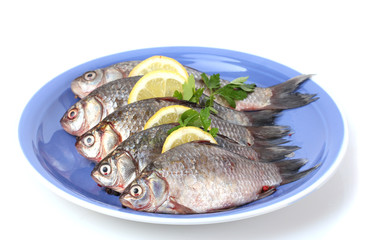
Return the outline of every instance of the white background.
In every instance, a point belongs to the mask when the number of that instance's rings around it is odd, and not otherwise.
[[[0,239],[22,239],[142,239],[338,239],[356,236],[366,237],[364,219],[358,219],[366,216],[366,158],[364,149],[366,132],[365,122],[367,46],[366,26],[367,20],[366,7],[362,1],[251,1],[240,4],[234,1],[105,1],[1,1],[0,6],[0,40],[1,120],[1,162],[0,177],[2,188],[0,202],[1,212]],[[276,61],[303,73],[317,73],[313,80],[328,92],[342,109],[347,119],[350,132],[350,142],[342,163],[332,178],[320,189],[289,207],[264,215],[240,221],[219,224],[195,226],[172,226],[138,223],[103,215],[73,204],[55,194],[42,184],[24,156],[18,142],[18,125],[21,114],[26,104],[37,90],[59,74],[82,63],[104,56],[129,50],[163,46],[202,46],[229,49],[257,55]]]

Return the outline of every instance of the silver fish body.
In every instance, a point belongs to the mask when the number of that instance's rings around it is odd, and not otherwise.
[[[134,134],[121,143],[117,148],[95,166],[91,174],[94,180],[100,185],[121,193],[124,191],[125,187],[129,185],[153,160],[161,154],[162,148],[168,134],[168,130],[177,125],[173,124],[165,124],[148,129]],[[292,146],[257,147],[256,150],[252,147],[245,145],[241,145],[223,136],[217,135],[216,140],[219,146],[227,150],[240,155],[250,160],[257,161],[276,161],[284,158],[289,154],[298,149],[298,147]],[[262,158],[262,156],[269,156],[269,158]]]
[[[97,162],[103,159],[106,155],[112,151],[123,141],[133,134],[140,131],[144,128],[146,122],[161,108],[177,104],[176,100],[160,98],[154,99],[147,99],[130,104],[120,108],[105,118],[96,126],[77,138],[76,147],[80,154],[89,159]],[[247,127],[240,125],[233,124],[213,115],[210,117],[212,121],[211,126],[219,129],[219,133],[241,144],[253,145],[256,140],[266,142],[270,139],[276,139],[285,136],[289,131],[289,127],[279,126],[251,126]]]
[[[115,191],[122,193],[125,189],[143,170],[154,158],[161,154],[163,144],[167,136],[167,131],[175,125],[171,124],[154,127],[134,134],[121,143],[114,151],[109,154],[95,166],[91,174],[92,178],[102,187],[106,187]]]
[[[98,88],[69,108],[60,121],[63,128],[69,133],[73,135],[79,136],[99,123],[103,118],[112,113],[117,109],[127,104],[128,97],[132,89],[136,83],[141,77],[130,77],[109,82]],[[239,112],[216,103],[213,107],[218,111],[218,116],[232,123],[248,126],[259,125],[267,125],[272,124],[279,111],[269,110],[250,112]],[[181,104],[190,104],[182,102]],[[196,106],[194,103],[190,105]]]
[[[104,68],[97,69],[89,71],[78,77],[72,81],[71,85],[71,89],[75,95],[79,97],[79,98],[83,98],[89,94],[94,90],[110,82],[123,78],[127,78],[130,73],[134,67],[142,61],[125,61],[127,62],[122,62],[111,65]],[[195,69],[185,66],[185,68],[189,75],[192,74],[197,80],[201,79],[202,72],[198,71]],[[223,84],[227,84],[229,81],[221,80]]]
[[[96,89],[87,96],[71,106],[61,119],[60,122],[65,131],[66,131],[72,135],[80,136],[100,122],[105,117],[113,112],[118,108],[127,104],[128,97],[131,90],[136,83],[141,77],[133,77],[111,82]]]
[[[236,101],[236,110],[240,111],[247,110],[281,109],[286,109],[300,107],[310,103],[316,100],[315,94],[301,94],[295,92],[301,84],[311,77],[313,75],[307,74],[309,75],[300,75],[290,79],[287,81],[271,87],[267,88],[256,87],[254,92],[250,93],[246,99],[238,101]],[[80,97],[83,97],[87,95],[94,89],[103,85],[110,81],[117,80],[123,76],[127,76],[134,67],[142,61],[128,61],[112,65],[108,67],[87,72],[73,81],[71,87],[74,93]],[[196,87],[205,89],[204,93],[209,95],[209,91],[206,87],[201,77],[202,72],[188,66],[184,66],[189,74],[194,76],[196,81]],[[224,106],[229,106],[227,102],[221,97],[217,97],[215,101]],[[229,83],[229,81],[221,79],[221,85],[223,86]],[[119,72],[119,74],[108,74],[110,71],[115,72]]]
[[[308,161],[301,159],[297,159],[274,163],[266,163],[251,161],[224,149],[210,144],[188,143],[174,148],[157,157],[126,190],[120,197],[121,204],[134,210],[159,213],[188,214],[214,212],[240,206],[267,196],[274,192],[279,185],[288,183],[299,179],[311,172],[313,168],[303,172],[296,172]]]
[[[71,89],[76,96],[83,98],[99,87],[110,82],[123,78],[127,78],[130,72],[137,64],[142,61],[128,61],[126,62],[117,63],[107,67],[89,71],[80,76],[72,81],[71,85]]]

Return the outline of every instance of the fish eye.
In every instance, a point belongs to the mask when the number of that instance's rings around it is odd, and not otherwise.
[[[139,185],[136,185],[132,186],[130,190],[130,194],[134,197],[137,197],[141,195],[143,191],[143,190]]]
[[[71,109],[68,113],[67,116],[69,120],[73,120],[75,117],[76,119],[76,117],[78,113],[78,109],[76,108]]]
[[[101,166],[100,169],[99,168],[101,174],[104,175],[109,175],[111,173],[111,169],[110,165],[106,164],[105,164]]]
[[[88,71],[90,72],[86,72],[84,75],[84,79],[87,81],[90,81],[95,79],[96,75],[97,75],[95,71]]]
[[[93,135],[86,135],[88,136],[84,137],[83,142],[85,146],[89,147],[93,145],[95,141],[95,139]]]

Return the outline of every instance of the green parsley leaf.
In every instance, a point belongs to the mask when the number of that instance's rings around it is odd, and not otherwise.
[[[248,92],[243,90],[242,88],[238,88],[236,85],[228,84],[221,88],[216,91],[215,94],[217,94],[221,96],[226,99],[226,100],[232,108],[235,108],[236,107],[235,100],[241,100],[246,98],[248,94]]]
[[[205,108],[200,111],[200,113],[193,109],[190,109],[186,111],[180,116],[179,121],[179,125],[172,128],[168,131],[168,134],[170,134],[174,131],[182,127],[189,126],[193,126],[197,127],[202,128],[207,132],[211,124],[210,114],[210,110],[209,108]],[[217,128],[212,128],[208,133],[217,135],[215,134],[219,131],[218,130]]]
[[[232,97],[226,95],[222,95],[220,94],[227,102],[230,106],[230,107],[235,108],[236,106],[236,104]]]
[[[242,88],[238,88],[235,86],[230,85],[232,84],[228,84],[216,91],[215,94],[222,95],[220,96],[226,97],[226,96],[230,97],[235,100],[241,100],[246,98],[247,96],[247,92],[241,89]]]
[[[204,73],[201,74],[202,79],[209,90],[210,94],[204,106],[211,108],[209,109],[214,113],[218,113],[213,107],[216,94],[224,98],[232,108],[236,108],[236,100],[242,100],[248,97],[248,93],[254,92],[255,84],[245,84],[249,77],[240,77],[235,79],[228,84],[222,87],[220,85],[220,74],[214,74],[209,77]],[[183,91],[182,93],[175,91],[173,96],[180,100],[185,100],[196,103],[199,103],[201,97],[204,91],[204,88],[195,89],[195,77],[191,74],[188,79],[188,81],[183,84]]]
[[[247,82],[248,77],[240,77],[238,78],[237,78],[230,82],[230,84],[239,85],[243,84],[246,80]]]
[[[209,77],[204,73],[201,75],[204,82],[210,92],[209,98],[206,102],[206,107],[213,109],[214,102],[215,98],[215,95],[219,95],[225,99],[232,108],[235,108],[236,106],[235,100],[241,100],[245,99],[248,95],[248,93],[253,92],[256,85],[254,84],[246,84],[243,82],[247,81],[248,77],[240,77],[235,79],[230,83],[222,87],[220,85],[220,78],[219,74],[215,74]]]
[[[240,88],[245,91],[249,93],[254,91],[254,89],[256,86],[256,84],[243,84],[245,85],[241,85]]]
[[[245,91],[249,93],[249,92],[253,92],[255,87],[257,86],[254,84],[246,84],[243,82],[247,81],[248,77],[240,77],[233,80],[233,81],[228,84],[229,85],[238,87]]]
[[[218,111],[212,107],[209,107],[210,111],[215,114],[218,114]]]
[[[201,74],[203,80],[207,87],[211,90],[218,88],[220,88],[220,76],[219,74],[215,74],[211,75],[209,79],[208,78],[206,74],[204,73]]]
[[[205,73],[202,73],[201,75],[202,79],[207,87],[210,88],[208,87],[209,85],[209,79]]]
[[[190,109],[186,111],[181,115],[180,120],[182,120],[182,125],[185,126],[194,126],[201,125],[198,122],[199,118],[199,114],[196,110],[192,109]]]
[[[217,129],[219,128],[211,128],[209,131],[210,134],[215,138],[216,137],[219,130]]]
[[[191,74],[186,82],[182,85],[183,89],[183,100],[185,100],[189,101],[192,97],[194,93],[195,89],[195,80],[193,75]]]
[[[176,90],[175,91],[173,95],[173,97],[177,98],[179,100],[183,100],[183,96],[182,93]]]
[[[204,88],[200,88],[196,90],[195,90],[192,97],[191,97],[189,101],[196,103],[199,103],[201,97],[204,91]]]
[[[193,75],[191,74],[189,77],[187,82],[186,82],[182,85],[183,91],[182,93],[176,90],[172,96],[180,100],[184,100],[196,103],[199,103],[200,98],[202,95],[204,91],[204,88],[195,89],[195,79]]]
[[[241,77],[237,78],[230,83],[220,88],[220,81],[219,74],[215,74],[213,78],[211,76],[209,80],[207,76],[203,74],[202,77],[208,79],[203,82],[208,83],[207,87],[210,89],[210,94],[209,98],[206,103],[206,107],[213,107],[214,103],[215,95],[218,95],[224,98],[232,108],[236,108],[236,100],[241,100],[245,99],[248,95],[248,93],[253,92],[256,85],[254,84],[246,84],[243,82],[247,81],[248,77]],[[216,86],[218,88],[212,88]]]
[[[207,131],[211,124],[211,119],[209,118],[210,114],[210,109],[206,107],[207,108],[202,109],[200,112],[200,120],[203,127],[205,131]]]

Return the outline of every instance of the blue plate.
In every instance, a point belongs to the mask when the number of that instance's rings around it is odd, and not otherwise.
[[[273,195],[258,201],[228,211],[217,213],[190,215],[177,215],[145,213],[121,208],[118,197],[106,194],[91,178],[90,174],[94,164],[83,158],[75,149],[75,138],[64,131],[59,123],[60,118],[76,101],[70,87],[71,81],[89,70],[105,67],[118,62],[133,60],[142,60],[153,55],[162,55],[174,58],[183,64],[192,67],[208,74],[220,73],[222,78],[229,80],[242,76],[249,76],[249,82],[253,82],[262,87],[272,86],[300,74],[300,73],[278,63],[259,57],[244,53],[220,49],[196,47],[163,47],[130,51],[100,58],[80,65],[56,77],[39,90],[33,97],[25,108],[19,124],[19,140],[24,153],[30,163],[50,188],[63,197],[81,206],[109,215],[125,219],[144,222],[171,224],[198,224],[224,222],[247,218],[273,211],[286,206],[300,199],[319,187],[330,177],[339,164],[345,152],[347,139],[347,129],[343,117],[336,104],[326,92],[311,80],[306,82],[298,91],[306,93],[316,93],[320,99],[304,107],[284,111],[276,123],[291,126],[295,134],[289,137],[292,145],[303,147],[295,153],[295,158],[306,158],[310,160],[303,170],[322,162],[319,169],[306,177],[296,182],[279,187]]]

